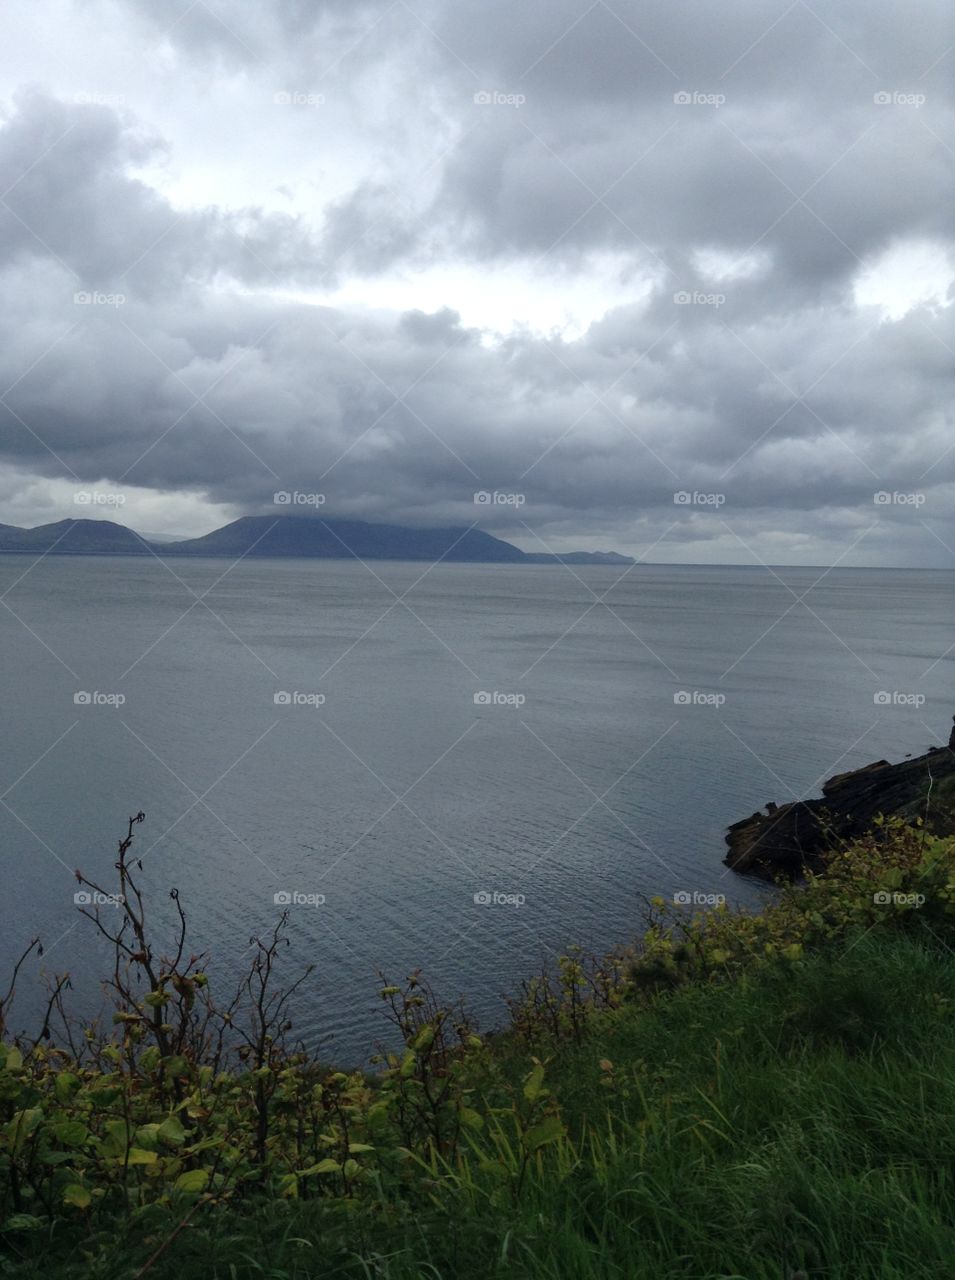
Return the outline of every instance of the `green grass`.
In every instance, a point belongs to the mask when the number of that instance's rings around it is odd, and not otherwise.
[[[359,1199],[273,1200],[231,1208],[202,1205],[145,1274],[157,1280],[283,1280],[343,1277],[383,1280],[481,1280],[501,1276],[543,1280],[743,1280],[950,1278],[955,1254],[955,957],[934,934],[918,929],[873,931],[798,959],[757,967],[722,984],[691,983],[645,1007],[630,1005],[595,1017],[585,1043],[554,1045],[545,1081],[567,1127],[567,1137],[530,1162],[519,1195],[502,1172],[507,1150],[495,1145],[493,1115],[509,1085],[519,1088],[529,1059],[506,1040],[488,1050],[495,1060],[486,1097],[474,1100],[492,1118],[452,1168],[424,1170],[406,1200],[366,1193]],[[131,1280],[185,1215],[156,1205],[132,1225],[119,1220],[82,1242],[73,1223],[9,1239],[1,1274],[40,1280]]]

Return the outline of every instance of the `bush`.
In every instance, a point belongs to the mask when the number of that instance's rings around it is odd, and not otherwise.
[[[955,964],[938,958],[955,939],[955,843],[895,822],[831,857],[827,866],[759,913],[713,910],[692,917],[653,900],[644,935],[632,949],[604,959],[572,953],[509,1001],[509,1026],[480,1038],[464,1008],[441,1003],[418,973],[379,992],[393,1032],[370,1073],[335,1071],[293,1042],[289,1009],[309,971],[285,988],[276,981],[286,943],[284,915],[267,937],[253,940],[251,964],[229,999],[218,1001],[203,956],[188,951],[186,914],[173,890],[178,933],[168,956],[157,952],[131,848],[140,813],[119,845],[119,923],[105,923],[94,906],[82,910],[114,948],[112,1027],[102,1033],[74,1022],[64,1005],[68,976],[55,977],[37,1037],[7,1035],[0,1046],[0,1221],[8,1248],[28,1259],[83,1244],[85,1265],[109,1273],[107,1240],[124,1239],[139,1266],[154,1272],[189,1252],[198,1222],[211,1239],[242,1232],[246,1220],[274,1234],[289,1257],[288,1232],[296,1221],[322,1255],[314,1273],[373,1276],[470,1275],[698,1275],[678,1240],[697,1231],[694,1215],[755,1195],[746,1217],[765,1249],[737,1257],[735,1274],[779,1276],[778,1241],[789,1241],[789,1271],[822,1269],[829,1243],[806,1219],[821,1213],[814,1141],[849,1181],[830,1190],[847,1219],[859,1211],[861,1169],[875,1151],[885,1166],[872,1192],[883,1209],[895,1192],[919,1200],[919,1230],[929,1239],[950,1189],[919,1152],[939,1145],[919,1128],[917,1142],[887,1116],[871,1116],[879,1092],[888,1113],[904,1091],[924,1097],[917,1055],[941,1054],[939,1072],[955,1063],[953,1039],[925,1033],[955,1000]],[[646,1270],[622,1271],[612,1235],[624,1232],[643,1242]],[[17,975],[38,941],[31,941],[0,1004],[0,1031],[8,1024]],[[949,1077],[935,1083],[940,1097],[955,1093]],[[660,1204],[653,1178],[671,1199]],[[821,1080],[832,1093],[812,1096]]]

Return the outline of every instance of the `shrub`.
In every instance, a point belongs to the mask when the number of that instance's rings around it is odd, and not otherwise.
[[[168,956],[154,944],[140,870],[130,851],[143,814],[136,814],[118,848],[120,907],[106,922],[94,906],[82,911],[113,947],[113,1025],[100,1033],[73,1020],[64,1006],[68,975],[53,978],[41,1028],[34,1038],[6,1032],[18,974],[39,943],[32,940],[17,963],[0,1014],[0,1220],[14,1237],[63,1222],[87,1233],[95,1222],[119,1218],[146,1231],[157,1213],[188,1215],[217,1205],[315,1201],[348,1214],[360,1206],[382,1224],[401,1222],[406,1208],[443,1210],[449,1197],[509,1214],[549,1170],[558,1183],[579,1181],[594,1151],[614,1149],[613,1132],[579,1132],[572,1138],[550,1079],[556,1060],[582,1052],[626,1014],[659,1005],[666,993],[798,971],[806,958],[852,948],[861,936],[879,930],[955,943],[955,842],[894,821],[830,858],[826,867],[758,913],[717,908],[691,917],[653,899],[643,936],[633,948],[604,959],[573,952],[509,1000],[510,1024],[495,1035],[481,1038],[463,1006],[442,1004],[419,973],[379,991],[394,1033],[367,1073],[334,1071],[292,1040],[291,1002],[310,971],[283,988],[276,978],[287,943],[285,914],[266,937],[252,939],[252,960],[230,998],[220,1002],[207,975],[206,956],[189,951],[186,913],[173,889],[177,935]],[[850,1053],[867,1053],[888,1025],[868,982],[848,978],[833,1001],[813,991],[809,977],[780,1032],[781,1043],[833,1045]],[[610,1057],[594,1058],[591,1099],[629,1099],[648,1135],[663,1134],[666,1120],[645,1110],[639,1060],[626,1073]]]

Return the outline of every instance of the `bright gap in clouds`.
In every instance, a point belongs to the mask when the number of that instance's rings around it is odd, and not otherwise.
[[[723,250],[708,248],[700,248],[693,253],[692,260],[695,266],[704,277],[717,284],[755,279],[766,272],[771,265],[771,255],[764,250],[752,249],[741,255]]]
[[[955,258],[946,246],[931,241],[909,241],[892,246],[861,269],[854,283],[854,300],[858,306],[881,306],[885,320],[898,320],[919,304],[951,305],[952,287],[955,282]]]
[[[655,283],[650,275],[635,276],[630,258],[610,253],[591,256],[579,271],[558,273],[551,267],[529,263],[498,265],[439,265],[373,279],[354,278],[336,290],[324,293],[277,291],[275,296],[307,303],[395,312],[417,310],[432,313],[448,308],[458,313],[464,326],[482,330],[484,345],[491,345],[520,329],[544,336],[558,335],[568,342],[582,337],[590,325],[615,307],[634,304],[648,297]]]
[[[0,503],[4,523],[30,528],[67,519],[107,520],[122,524],[149,538],[190,537],[203,535],[245,513],[232,505],[212,502],[201,490],[164,491],[134,485],[105,476],[93,481],[34,475],[8,467],[0,477]]]

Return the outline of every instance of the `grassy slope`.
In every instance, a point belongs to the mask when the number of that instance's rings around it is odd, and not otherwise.
[[[928,931],[872,933],[792,964],[780,962],[721,986],[689,985],[645,1010],[631,1006],[600,1016],[584,1046],[562,1045],[547,1068],[547,1084],[558,1099],[572,1139],[529,1175],[518,1201],[502,1192],[493,1171],[476,1163],[429,1187],[417,1209],[396,1216],[367,1204],[354,1208],[336,1201],[272,1202],[250,1216],[199,1211],[147,1273],[156,1280],[225,1277],[387,1277],[391,1280],[508,1277],[560,1280],[740,1277],[751,1280],[951,1277],[955,1252],[955,956]],[[90,1242],[95,1262],[50,1239],[32,1241],[29,1256],[6,1262],[5,1274],[34,1277],[133,1277],[178,1219],[158,1217],[153,1227],[127,1239],[119,1227]],[[520,1079],[528,1060],[497,1048],[500,1070]]]

